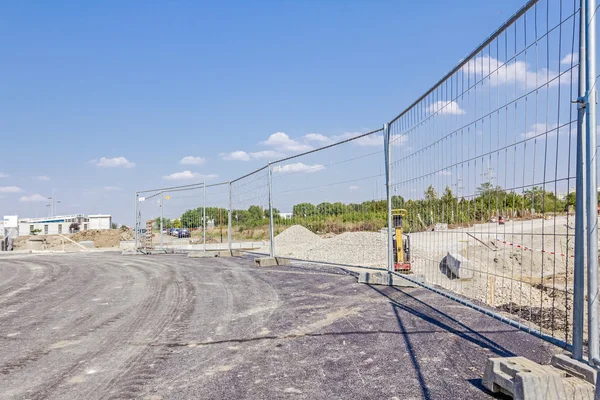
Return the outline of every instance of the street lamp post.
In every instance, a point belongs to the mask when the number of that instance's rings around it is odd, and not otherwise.
[[[51,206],[51,211],[52,215],[50,216],[55,216],[56,214],[56,204],[60,204],[62,202],[60,201],[56,201],[54,197],[52,196],[53,197],[48,197],[48,200],[51,200],[51,204],[47,205],[48,206],[46,207]]]

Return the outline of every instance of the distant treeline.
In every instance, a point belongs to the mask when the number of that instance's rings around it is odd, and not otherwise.
[[[401,196],[392,196],[392,209],[402,208],[407,210],[407,215],[404,219],[404,228],[406,232],[423,230],[436,223],[445,223],[450,225],[483,222],[499,215],[507,216],[513,218],[545,213],[564,212],[575,206],[575,192],[570,193],[563,198],[559,198],[551,191],[547,191],[537,186],[527,190],[520,194],[513,191],[507,192],[499,186],[485,183],[478,187],[476,196],[458,198],[448,186],[440,196],[431,185],[425,190],[423,198],[418,200],[406,200]],[[316,205],[311,203],[300,203],[293,206],[291,218],[284,218],[277,209],[273,209],[274,223],[278,225],[302,225],[315,232],[323,233],[327,232],[360,231],[375,231],[387,226],[387,200],[371,200],[360,203],[324,202]],[[269,224],[269,210],[253,204],[246,210],[232,210],[232,224],[237,230],[249,229]],[[179,219],[163,219],[163,228],[179,227],[190,228],[202,227],[202,207],[184,211]],[[228,213],[226,208],[206,207],[206,219],[211,226],[228,225]],[[158,217],[154,223],[157,228],[161,225]]]

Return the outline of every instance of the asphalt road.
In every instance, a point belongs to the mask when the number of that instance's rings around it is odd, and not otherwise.
[[[250,259],[217,258],[197,259],[177,255],[123,256],[113,253],[0,256],[0,399],[424,399],[478,399],[493,398],[481,389],[481,378],[487,357],[521,355],[546,363],[555,349],[530,336],[423,289],[402,289],[359,285],[354,277],[334,268],[322,266],[256,268]]]

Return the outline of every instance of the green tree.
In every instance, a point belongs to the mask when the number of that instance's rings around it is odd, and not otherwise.
[[[187,228],[194,228],[202,226],[202,208],[195,208],[197,209],[186,210],[181,216],[180,220],[182,227]]]
[[[175,219],[173,222],[173,226],[174,228],[178,228],[178,229],[182,227],[182,224],[180,220],[179,219]]]
[[[308,217],[316,215],[318,211],[316,206],[310,203],[302,203],[294,205],[292,210],[294,217]]]
[[[437,194],[435,190],[431,184],[425,191],[425,200],[430,201],[437,199]]]
[[[324,202],[317,205],[317,209],[319,214],[323,216],[333,215],[333,207],[331,203],[327,202]]]
[[[570,206],[575,207],[576,203],[576,192],[574,191],[572,191],[568,193],[565,198],[566,205]],[[600,197],[599,198],[600,200]]]
[[[392,202],[392,207],[393,209],[397,209],[404,208],[405,200],[402,196],[394,195],[391,200]]]
[[[344,214],[346,210],[346,206],[342,203],[340,202],[336,202],[332,204],[332,208],[331,210],[333,215],[340,215]]]
[[[171,219],[167,218],[163,218],[162,220],[163,224],[163,229],[169,229],[173,227],[173,224]],[[156,217],[154,221],[154,228],[159,229],[160,229],[161,218],[160,217]]]
[[[250,221],[256,222],[260,222],[263,218],[264,214],[262,208],[259,206],[253,205],[248,208],[248,217]]]
[[[279,217],[280,211],[276,208],[273,207],[273,218],[275,219]],[[269,208],[265,208],[264,211],[264,218],[270,218]]]

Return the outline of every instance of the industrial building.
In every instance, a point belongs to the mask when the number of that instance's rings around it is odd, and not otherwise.
[[[33,233],[42,235],[49,234],[62,234],[73,233],[71,227],[76,223],[79,231],[83,231],[91,229],[111,229],[111,215],[90,215],[86,217],[82,214],[75,214],[73,215],[56,216],[41,218],[26,218],[18,220],[19,235],[29,235]]]

